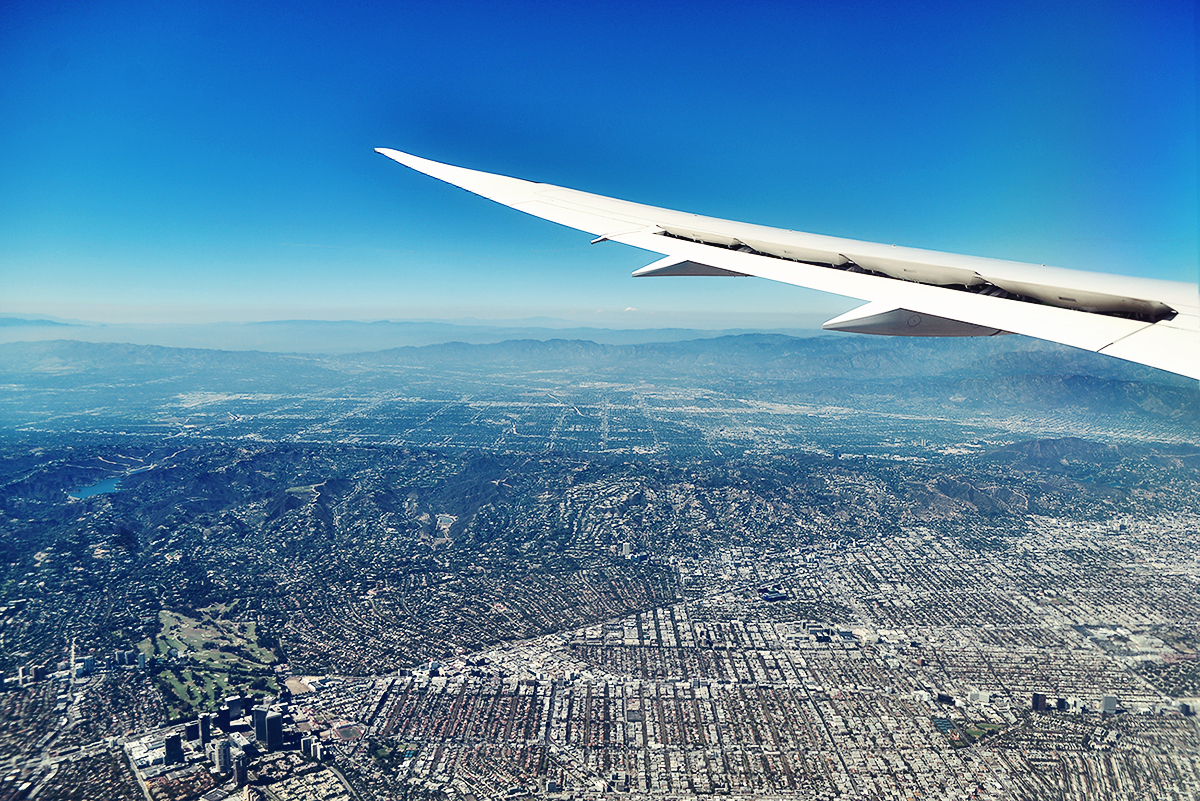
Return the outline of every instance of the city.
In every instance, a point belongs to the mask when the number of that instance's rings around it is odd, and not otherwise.
[[[374,368],[366,357],[289,364],[318,378],[300,392],[284,358],[165,351],[178,363],[159,397],[120,390],[161,367],[74,363],[70,352],[6,355],[3,576],[0,798],[300,799],[749,796],[759,798],[1194,798],[1200,795],[1196,597],[1200,580],[1200,440],[1194,391],[1133,376],[1084,375],[1088,400],[1072,408],[1030,396],[1046,379],[1006,377],[989,408],[969,371],[898,382],[888,375],[837,402],[813,383],[780,384],[779,349],[740,341],[703,346],[759,377],[734,388],[721,382],[722,366],[681,369],[679,356],[626,348],[604,368],[595,348],[521,345],[523,363],[496,379],[497,346],[436,366],[423,348]],[[885,346],[856,358],[897,365]],[[977,359],[1012,358],[1004,342]]]

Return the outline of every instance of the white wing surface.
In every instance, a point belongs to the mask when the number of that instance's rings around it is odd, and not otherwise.
[[[1086,349],[1200,379],[1200,294],[1195,284],[1080,271],[851,240],[705,217],[440,163],[380,147],[376,151],[415,170],[529,214],[595,235],[594,242],[610,240],[664,255],[662,259],[634,272],[633,276],[756,276],[863,300],[868,303],[825,323],[826,329],[862,333],[916,336],[976,336],[1016,333]]]

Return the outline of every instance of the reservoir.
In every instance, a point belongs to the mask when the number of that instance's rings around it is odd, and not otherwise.
[[[125,476],[143,472],[151,469],[155,466],[151,464],[129,470],[122,476],[111,477],[100,481],[90,486],[68,492],[68,496],[74,499],[82,499],[101,494],[119,492],[119,481]]]
[[[112,477],[114,478],[105,479],[88,487],[82,488],[68,493],[69,497],[76,499],[84,499],[96,495],[106,493],[114,493],[118,491],[118,485],[121,477]]]

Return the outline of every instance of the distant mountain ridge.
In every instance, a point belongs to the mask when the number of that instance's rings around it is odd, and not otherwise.
[[[1082,376],[1170,385],[1185,388],[1196,387],[1195,381],[1097,354],[1022,337],[999,337],[968,339],[904,338],[853,336],[794,337],[780,334],[751,333],[680,341],[616,345],[574,339],[518,340],[481,344],[454,342],[418,347],[406,347],[331,357],[332,362],[384,365],[393,364],[510,364],[551,366],[565,358],[582,359],[598,364],[630,366],[631,360],[660,365],[706,367],[720,373],[748,369],[756,376],[806,380],[823,377],[871,381],[895,378],[943,376],[992,380],[1001,375]]]
[[[215,387],[244,392],[298,392],[341,387],[365,380],[378,389],[421,370],[425,374],[472,375],[477,383],[542,373],[573,382],[653,383],[665,386],[707,387],[726,395],[766,401],[832,404],[856,403],[899,413],[944,408],[959,416],[967,409],[994,415],[1018,415],[1022,409],[1052,410],[1058,408],[1150,417],[1200,425],[1200,390],[1193,381],[1088,352],[1019,337],[965,339],[900,339],[858,336],[792,337],[776,334],[745,334],[684,341],[617,345],[574,339],[523,339],[484,344],[455,342],[340,355],[285,354],[57,340],[0,344],[0,380],[11,386],[63,387],[107,382],[179,392]]]
[[[69,327],[71,324],[48,319],[36,318],[25,318],[6,316],[0,316],[0,327],[34,327],[36,328],[49,326],[56,327]]]
[[[70,338],[81,341],[266,352],[340,354],[455,342],[481,344],[523,339],[571,339],[613,344],[635,344],[660,341],[678,341],[751,332],[740,328],[717,330],[682,328],[599,328],[540,319],[525,321],[349,321],[287,320],[243,323],[159,324],[136,325],[63,322],[0,316],[0,342],[35,341],[62,337],[67,332],[54,329],[68,325]],[[773,330],[794,336],[823,336],[822,331],[802,327]]]

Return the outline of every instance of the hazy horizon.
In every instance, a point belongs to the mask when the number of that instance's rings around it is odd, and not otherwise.
[[[728,328],[769,329],[784,327],[820,330],[821,322],[837,314],[840,306],[850,307],[862,303],[830,296],[829,309],[811,308],[790,314],[766,314],[730,312],[680,312],[673,314],[651,314],[635,309],[572,315],[532,314],[521,316],[504,314],[497,308],[490,314],[449,314],[438,316],[431,308],[422,309],[426,314],[373,314],[368,311],[351,309],[325,311],[306,309],[279,310],[275,315],[239,313],[231,308],[225,315],[215,308],[198,311],[194,316],[174,314],[164,311],[153,317],[143,317],[114,314],[106,318],[44,312],[37,309],[18,311],[0,309],[0,320],[44,321],[75,326],[108,327],[136,327],[270,324],[284,322],[369,323],[430,323],[460,325],[572,327],[592,327],[607,329],[691,328],[701,330],[714,330]]]
[[[461,318],[454,320],[274,320],[241,322],[108,324],[94,322],[33,319],[26,324],[20,318],[0,313],[0,344],[18,342],[44,342],[57,340],[227,350],[250,350],[270,352],[327,354],[375,351],[398,347],[434,345],[454,342],[485,344],[517,339],[567,339],[591,341],[603,344],[637,344],[707,338],[746,333],[774,333],[800,337],[832,335],[816,326],[668,326],[628,327],[585,325],[566,320],[547,318],[488,320]]]

